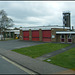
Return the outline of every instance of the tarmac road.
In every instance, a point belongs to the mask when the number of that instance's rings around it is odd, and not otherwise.
[[[4,57],[0,56],[0,74],[28,74],[28,73],[22,70],[16,66],[6,60],[5,59]]]
[[[8,41],[0,41],[0,49],[11,50],[13,49],[25,47],[32,46],[40,44],[43,44],[45,42],[32,41],[28,41],[20,40],[22,41],[18,40],[10,40]]]
[[[8,60],[3,56],[0,55],[0,74],[36,74],[30,70],[26,68],[21,66],[22,65],[17,64],[15,65],[12,63],[16,63],[11,61],[12,60]],[[0,41],[0,53],[3,52],[4,52],[9,51],[13,49],[25,47],[32,46],[40,44],[44,43],[43,42],[39,42],[27,41],[14,40],[10,40],[8,41]],[[1,54],[3,55],[5,53]],[[18,65],[18,66],[17,67],[17,65]]]

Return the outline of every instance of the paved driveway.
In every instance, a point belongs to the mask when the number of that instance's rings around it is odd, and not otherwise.
[[[0,41],[0,49],[12,50],[13,49],[25,47],[32,46],[40,44],[43,44],[45,42],[37,42],[33,41],[35,42],[31,41],[25,41],[21,40],[23,41],[19,40],[11,40],[7,41]]]

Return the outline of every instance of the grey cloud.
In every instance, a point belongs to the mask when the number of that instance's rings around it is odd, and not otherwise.
[[[75,2],[73,2],[69,1],[71,2],[67,1],[69,2],[64,1],[66,2],[62,1],[57,2],[59,1],[55,2],[56,1],[51,2],[47,2],[49,1],[45,2],[35,1],[36,2],[30,1],[31,2],[22,1],[18,2],[20,1],[11,1],[3,2],[5,1],[1,2],[0,3],[0,9],[4,9],[8,15],[9,16],[14,17],[16,17],[12,19],[14,19],[14,23],[17,24],[19,24],[19,26],[23,24],[25,26],[24,24],[28,24],[27,25],[29,24],[29,26],[32,25],[45,25],[50,24],[54,25],[52,24],[57,25],[62,25],[62,16],[63,18],[62,14],[64,10],[65,11],[69,10],[71,12],[71,16],[72,22],[71,22],[74,26],[75,22],[74,19],[75,21],[75,7],[74,9],[75,5]],[[41,19],[43,19],[46,21],[41,21],[39,20],[37,21],[33,20],[35,21],[30,21],[26,19],[29,17],[33,17]]]

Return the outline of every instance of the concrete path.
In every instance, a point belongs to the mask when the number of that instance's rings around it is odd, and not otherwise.
[[[61,53],[66,51],[70,49],[75,47],[75,44],[72,44],[72,45],[58,50],[52,52],[44,55],[36,58],[38,60],[45,60],[54,56]]]
[[[8,50],[4,50],[0,49],[0,54],[15,62],[22,66],[31,70],[39,74],[53,74],[67,70],[68,70],[68,69],[57,66],[49,63],[37,60],[24,55],[19,54],[15,52]]]
[[[55,74],[75,74],[75,71],[73,70],[67,70],[65,71],[63,71]]]

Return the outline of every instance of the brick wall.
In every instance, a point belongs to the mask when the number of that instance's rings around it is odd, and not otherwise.
[[[29,40],[32,41],[32,32],[30,28],[29,31]]]
[[[39,29],[39,40],[42,41],[42,31],[43,30]]]
[[[23,40],[23,32],[24,31],[20,30],[20,40]]]
[[[51,41],[54,42],[59,42],[62,41],[58,38],[60,38],[60,35],[56,35],[56,31],[67,31],[67,29],[54,28],[52,28],[51,31]],[[53,36],[54,36],[54,37],[53,38]]]

